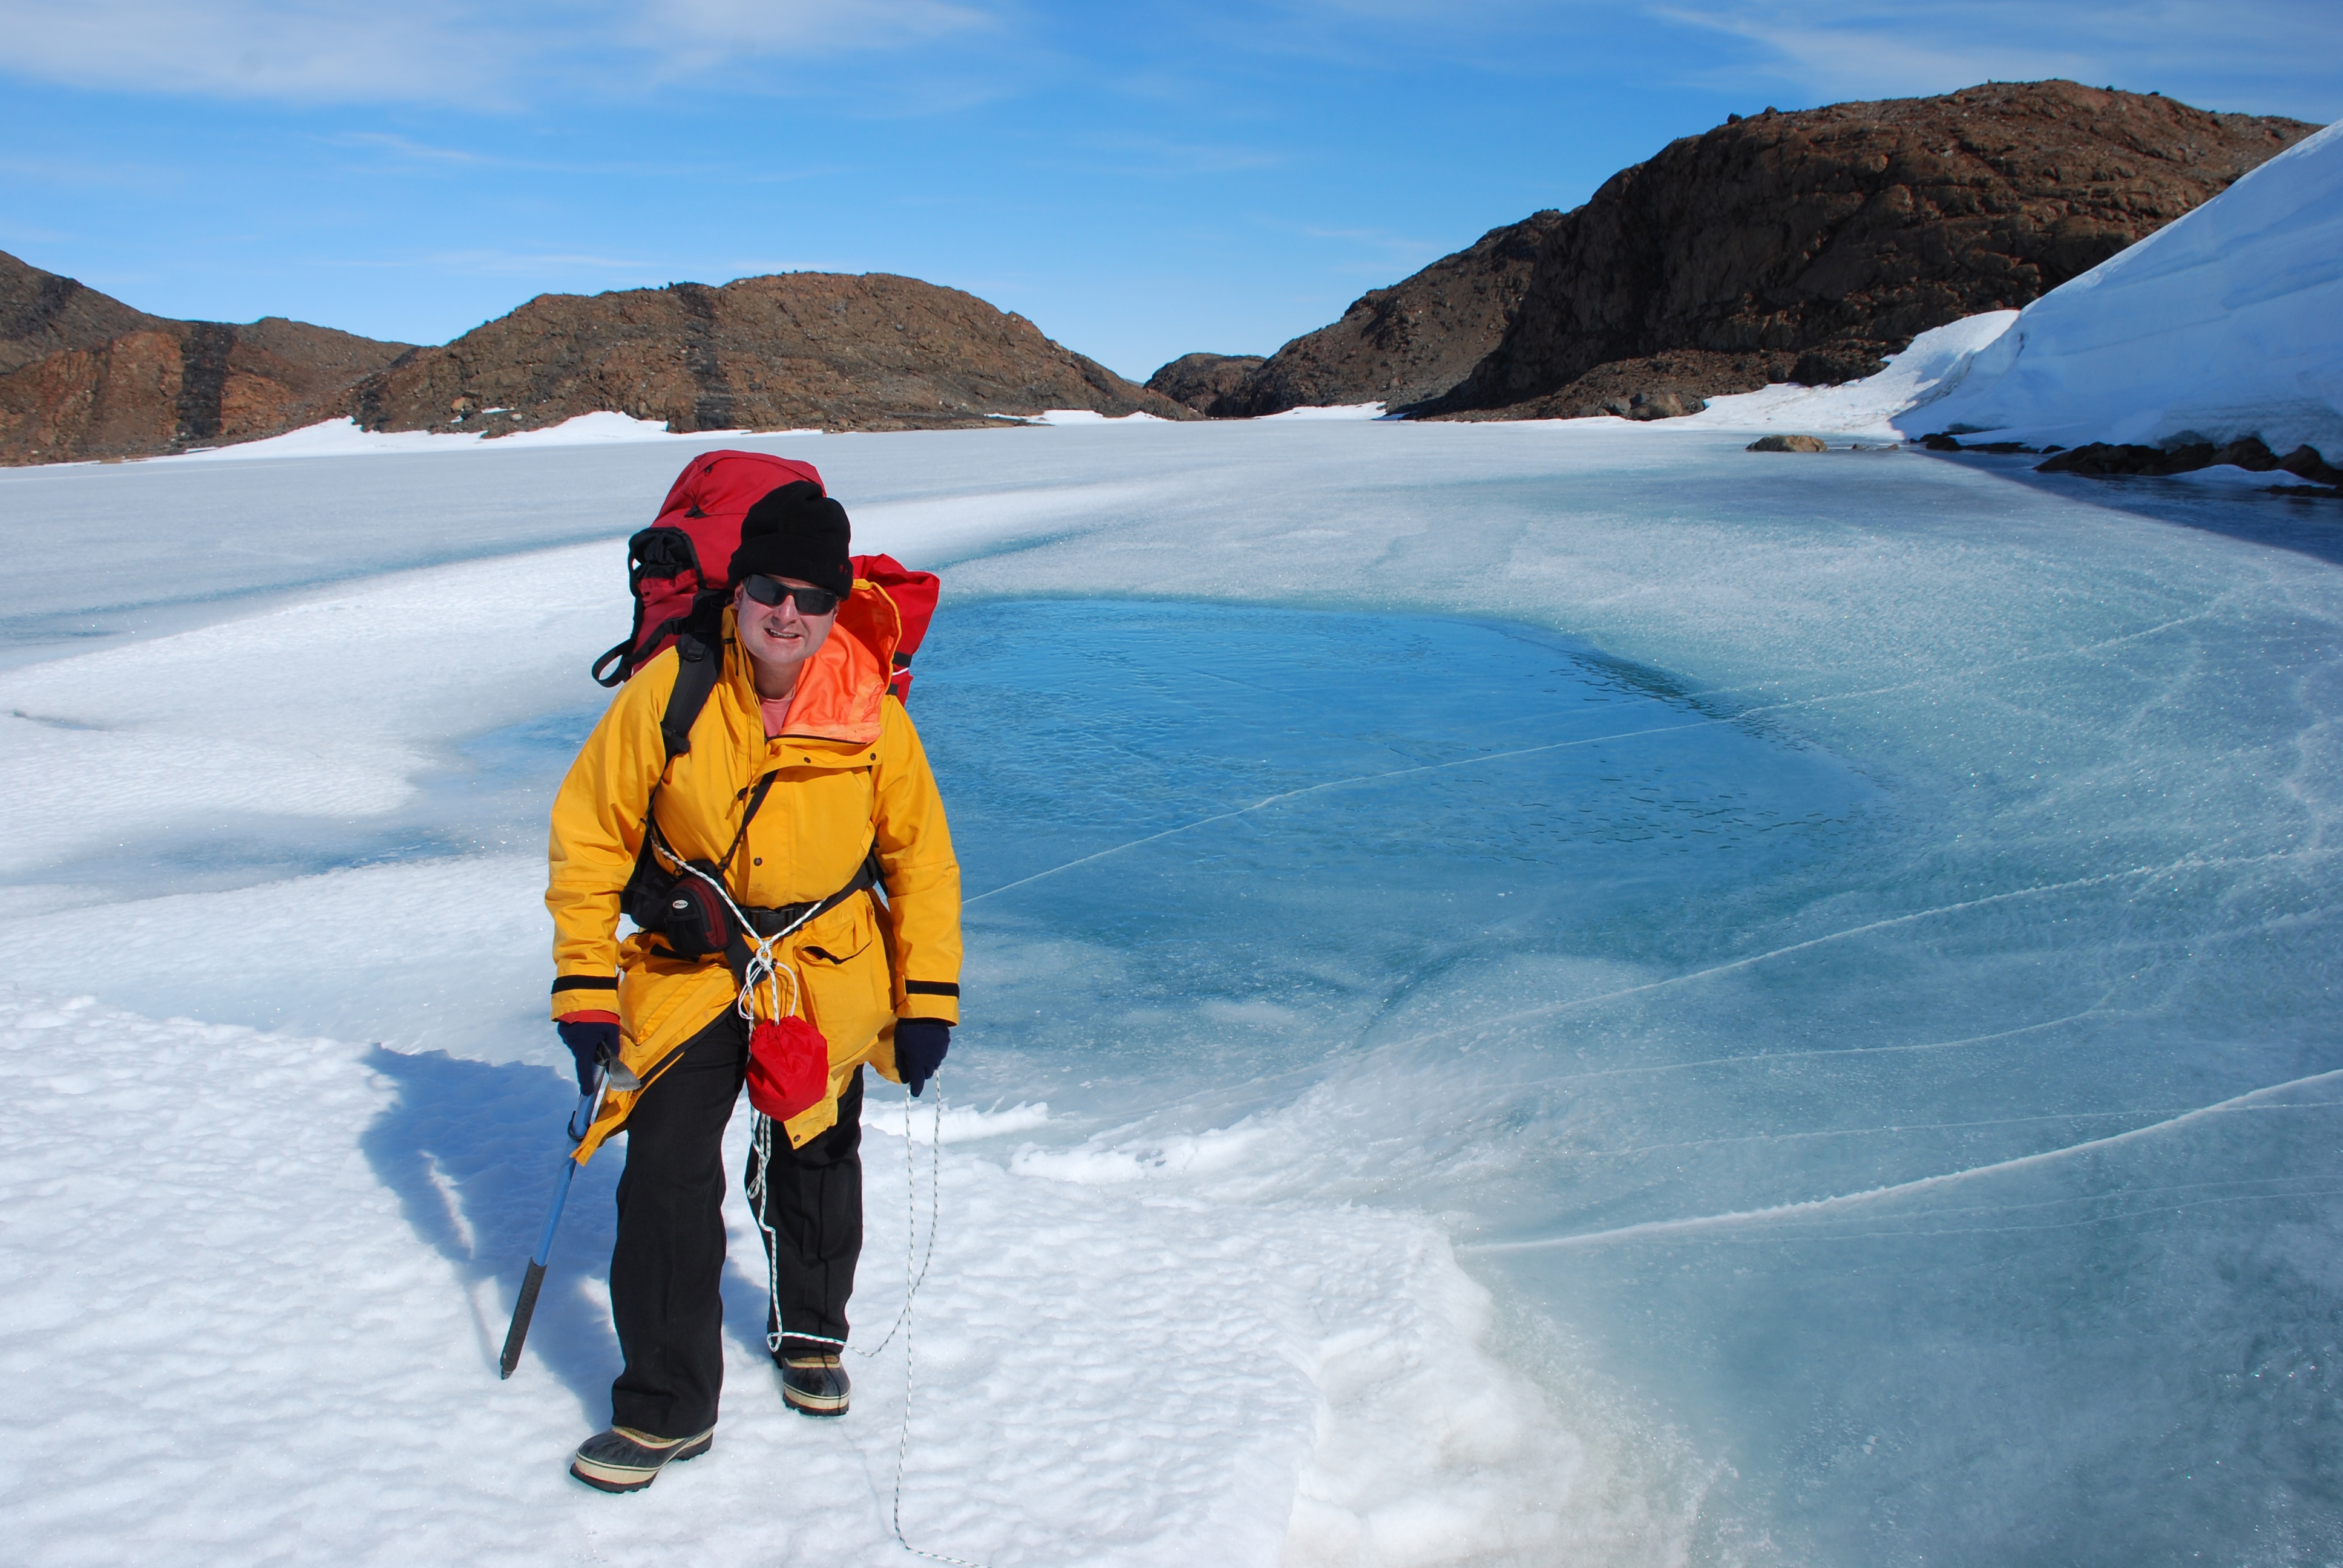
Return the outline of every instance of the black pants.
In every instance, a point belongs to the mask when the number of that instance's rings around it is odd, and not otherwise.
[[[746,1024],[729,1008],[688,1044],[681,1057],[647,1089],[628,1116],[626,1164],[617,1190],[618,1228],[609,1276],[614,1322],[626,1366],[612,1389],[613,1423],[661,1437],[692,1436],[716,1424],[722,1373],[720,1282],[726,1255],[721,1140],[745,1078]],[[859,1071],[840,1101],[839,1123],[794,1151],[776,1124],[759,1215],[776,1291],[767,1324],[811,1340],[784,1342],[784,1351],[834,1348],[819,1341],[843,1341],[862,1231],[860,1124],[863,1079]],[[748,1181],[755,1189],[760,1157],[752,1150]]]

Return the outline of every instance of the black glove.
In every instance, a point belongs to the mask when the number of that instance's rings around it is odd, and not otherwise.
[[[581,1094],[592,1092],[596,1067],[605,1057],[615,1061],[619,1052],[619,1029],[616,1023],[597,1021],[561,1021],[557,1024],[557,1030],[562,1042],[573,1055]]]
[[[948,1053],[951,1024],[930,1019],[900,1020],[895,1026],[894,1045],[897,1070],[907,1089],[915,1097],[920,1094],[927,1081],[936,1073]]]

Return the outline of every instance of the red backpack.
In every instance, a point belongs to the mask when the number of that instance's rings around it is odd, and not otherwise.
[[[605,687],[617,687],[688,630],[712,648],[718,639],[723,608],[732,595],[727,572],[748,510],[772,489],[798,481],[823,482],[812,464],[762,453],[719,449],[692,457],[672,486],[653,524],[630,537],[628,582],[635,602],[634,623],[628,637],[595,660],[590,672]],[[906,699],[912,675],[908,667],[929,625],[940,594],[940,581],[933,574],[911,571],[884,554],[851,558],[854,575],[880,588],[895,606],[901,625],[889,689],[900,699]]]

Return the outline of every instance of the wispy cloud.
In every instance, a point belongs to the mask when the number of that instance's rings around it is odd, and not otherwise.
[[[493,10],[447,0],[0,0],[0,72],[78,86],[314,104],[431,103],[474,108],[512,108],[549,79],[650,82],[780,56],[804,61],[852,51],[903,49],[992,25],[992,13],[960,0],[517,0]]]
[[[22,249],[33,246],[60,244],[77,237],[65,232],[21,225],[0,226],[0,248]]]
[[[1298,63],[1351,75],[1399,74],[1432,58],[1494,75],[1562,78],[1626,70],[1646,80],[1825,99],[1935,92],[1984,79],[2065,75],[2208,100],[2222,95],[2312,114],[2343,111],[2343,9],[2328,0],[1943,0],[1921,12],[1896,0],[1190,0],[1078,22],[1069,0],[512,0],[495,7],[447,0],[0,0],[0,73],[96,89],[316,104],[428,104],[472,109],[516,109],[558,92],[615,98],[706,77],[781,96],[825,96],[839,114],[865,117],[950,111],[1074,71],[1121,85],[1131,98],[1242,104],[1228,85]],[[871,75],[836,93],[834,63],[856,53],[899,56],[915,67]]]
[[[787,272],[863,270],[834,260],[761,257],[696,258],[612,255],[588,251],[530,250],[485,247],[436,250],[387,256],[353,256],[317,261],[315,265],[378,271],[406,271],[427,275],[567,279],[566,286],[595,286],[607,288],[659,287],[674,282],[691,281],[719,286],[739,278]]]
[[[2167,0],[2148,4],[2081,0],[2047,6],[2037,0],[1946,0],[1918,19],[1907,5],[1872,0],[1739,0],[1720,6],[1660,2],[1645,7],[1654,17],[1735,41],[1730,56],[1710,60],[1696,74],[1710,85],[1748,85],[1754,69],[1816,100],[1935,94],[1985,81],[2062,77],[2139,91],[2157,90],[2209,106],[2318,115],[2340,109],[2334,61],[2343,53],[2343,11],[2327,0]]]
[[[355,268],[473,276],[542,276],[558,273],[581,274],[612,279],[625,279],[629,286],[652,286],[647,280],[667,281],[688,275],[674,272],[665,264],[645,258],[587,252],[528,251],[489,248],[441,250],[397,256],[337,257],[318,264]]]
[[[1222,175],[1281,167],[1292,163],[1292,156],[1283,150],[1260,146],[1143,135],[1088,135],[1040,160],[1080,166],[1093,172],[1136,177],[1172,177]]]
[[[1934,94],[1980,82],[2058,76],[2186,97],[2215,106],[2318,116],[2343,113],[2343,7],[2321,0],[1946,0],[1917,9],[1905,0],[1273,0],[1267,4],[1195,7],[1187,25],[1228,50],[1303,60],[1349,73],[1385,71],[1417,58],[1436,58],[1495,75],[1563,77],[1627,71],[1646,83],[1782,95],[1806,102]]]
[[[0,175],[76,189],[97,186],[156,189],[176,188],[184,179],[180,172],[166,166],[73,157],[0,156]]]
[[[418,143],[407,137],[389,133],[356,132],[335,135],[320,138],[328,146],[382,153],[402,160],[426,163],[471,166],[500,161],[467,149],[443,147]]]
[[[950,35],[989,29],[997,24],[995,15],[977,5],[943,0],[647,0],[625,31],[646,54],[665,55],[669,72],[689,72],[747,56],[837,53],[916,46]]]
[[[0,67],[23,75],[83,86],[316,102],[425,100],[478,103],[500,96],[508,62],[534,49],[528,34],[500,20],[478,20],[446,0],[411,0],[387,5],[340,0],[0,0]]]
[[[1355,259],[1341,269],[1350,273],[1399,266],[1412,271],[1455,248],[1454,245],[1445,245],[1418,237],[1395,235],[1381,229],[1293,226],[1290,230],[1310,238],[1335,242],[1353,254]]]

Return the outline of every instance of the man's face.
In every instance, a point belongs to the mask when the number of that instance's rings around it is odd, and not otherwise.
[[[836,621],[837,608],[820,617],[801,614],[795,595],[784,597],[778,605],[766,605],[749,596],[746,583],[735,593],[736,624],[742,646],[759,667],[773,675],[789,678],[822,646]],[[770,578],[787,588],[812,589],[817,586],[796,578]]]

